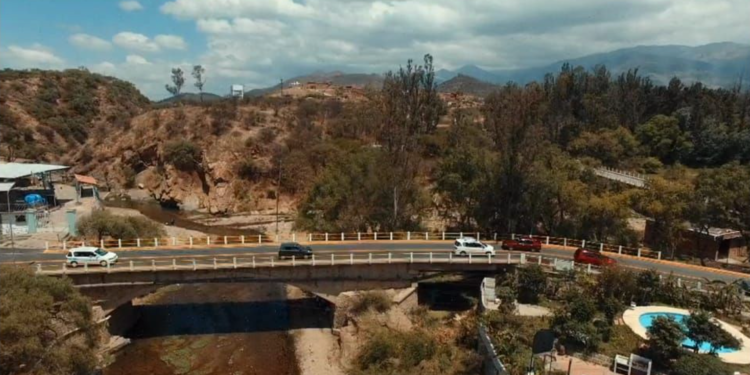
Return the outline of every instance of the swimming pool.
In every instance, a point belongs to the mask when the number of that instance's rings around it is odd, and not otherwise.
[[[645,313],[639,316],[639,323],[647,330],[652,324],[653,320],[659,317],[671,317],[684,328],[684,321],[689,315],[683,314],[660,312],[656,312],[654,313]],[[702,343],[699,349],[700,352],[709,352],[712,348],[710,344],[706,343]],[[687,337],[682,343],[683,346],[695,347],[695,342]],[[720,348],[715,352],[720,354],[725,353],[732,353],[738,351],[734,349]]]

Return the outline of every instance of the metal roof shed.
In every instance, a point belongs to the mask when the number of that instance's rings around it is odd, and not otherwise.
[[[0,165],[0,179],[14,180],[19,178],[47,172],[60,171],[69,169],[69,166],[46,164],[22,163],[4,163]]]

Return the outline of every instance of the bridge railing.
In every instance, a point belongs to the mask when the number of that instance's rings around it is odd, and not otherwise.
[[[107,249],[143,249],[208,247],[215,246],[245,246],[291,242],[316,243],[356,241],[452,241],[459,238],[468,237],[473,237],[482,241],[499,243],[506,240],[524,237],[531,237],[539,240],[544,244],[587,249],[612,254],[661,259],[661,252],[651,250],[644,248],[616,245],[565,237],[475,232],[456,232],[408,231],[406,232],[348,232],[326,233],[293,233],[286,235],[253,234],[237,236],[173,237],[123,239],[109,239],[97,241],[65,241],[58,243],[46,243],[46,250],[65,251],[70,248],[87,245],[92,246],[97,246]]]
[[[265,254],[233,256],[219,256],[160,258],[139,258],[123,260],[117,263],[104,266],[96,264],[83,264],[74,268],[65,262],[53,263],[38,263],[32,266],[38,274],[52,275],[118,273],[133,272],[187,271],[288,267],[322,267],[404,263],[431,264],[498,265],[506,264],[525,265],[536,264],[553,273],[573,270],[577,272],[593,274],[600,273],[603,268],[588,264],[579,264],[572,260],[536,253],[498,253],[494,256],[477,255],[457,256],[450,251],[434,252],[352,252],[320,253],[304,258],[293,257],[281,259],[276,254]],[[672,278],[678,286],[698,290],[704,290],[705,280],[682,277]],[[660,273],[660,279],[665,278]]]

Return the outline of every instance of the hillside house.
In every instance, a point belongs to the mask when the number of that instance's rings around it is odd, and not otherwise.
[[[244,96],[244,85],[242,85],[234,84],[230,86],[230,96],[234,97],[235,98],[242,99]]]
[[[734,259],[743,260],[747,258],[747,245],[741,232],[737,230],[721,228],[708,228],[707,230],[695,227],[689,227],[688,229],[681,231],[681,240],[678,246],[676,255],[682,254],[717,260],[730,258]],[[653,220],[647,220],[644,235],[644,243],[650,247],[655,247],[658,242],[657,234]]]

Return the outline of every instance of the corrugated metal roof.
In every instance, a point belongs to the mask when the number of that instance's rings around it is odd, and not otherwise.
[[[6,192],[10,191],[13,186],[14,186],[15,182],[2,182],[4,183],[0,183],[0,192]]]
[[[97,180],[93,177],[84,175],[74,174],[75,179],[79,182],[85,184],[94,185],[98,185],[98,184]]]
[[[9,179],[14,179],[40,173],[69,169],[71,167],[67,166],[46,164],[20,163],[4,163],[0,165],[0,178]]]

